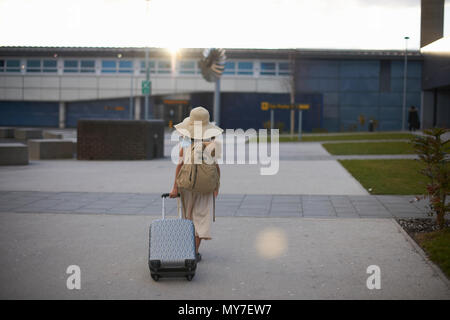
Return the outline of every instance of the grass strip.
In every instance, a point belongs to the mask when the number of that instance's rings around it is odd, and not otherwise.
[[[419,172],[422,166],[421,162],[411,159],[392,159],[386,160],[338,160],[362,186],[372,194],[383,195],[416,195],[424,193],[426,184],[429,180]]]
[[[412,144],[405,142],[381,142],[347,143],[325,143],[321,145],[331,154],[334,155],[378,155],[401,154],[414,154],[414,150]]]
[[[438,265],[448,278],[450,278],[450,228],[444,228],[446,229],[425,233],[417,233],[415,236],[416,240],[429,257],[429,259]]]

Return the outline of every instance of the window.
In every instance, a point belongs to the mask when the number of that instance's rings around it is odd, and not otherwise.
[[[80,72],[83,73],[95,73],[95,61],[93,60],[81,60],[80,63]]]
[[[180,75],[181,74],[195,74],[195,61],[193,60],[188,60],[186,61],[179,61],[179,65],[178,66]]]
[[[12,60],[6,60],[6,67],[5,71],[8,72],[20,72],[20,60],[15,60],[16,59]]]
[[[253,75],[253,62],[238,62],[238,75]]]
[[[29,73],[27,72],[33,73],[37,72],[37,73],[41,72],[41,60],[27,60],[26,65],[26,72]]]
[[[115,60],[102,60],[102,68],[101,72],[104,73],[116,73],[117,71],[117,64]]]
[[[43,72],[46,73],[56,73],[57,71],[57,61],[55,60],[43,60]]]
[[[159,60],[157,64],[157,73],[162,74],[170,74],[171,72],[171,62],[168,60]]]
[[[261,62],[261,69],[260,74],[263,75],[275,75],[276,73],[276,66],[275,62]]]
[[[64,60],[64,73],[77,73],[78,71],[78,60]]]
[[[225,62],[225,68],[223,74],[227,74],[232,75],[236,74],[235,66],[236,68],[235,62],[231,62]]]
[[[130,60],[120,60],[119,63],[119,73],[132,73],[133,67],[133,62]]]
[[[79,73],[77,72],[86,73],[95,73],[95,60],[65,60],[64,63],[64,73]]]
[[[391,61],[389,60],[381,60],[380,62],[379,83],[379,88],[380,92],[390,92],[391,90]]]
[[[290,73],[290,69],[289,62],[279,62],[278,65],[278,75],[289,75]]]
[[[151,60],[149,60],[149,63],[150,73],[154,73],[156,72],[155,67],[155,61]],[[141,70],[140,72],[144,74],[146,73],[146,70],[145,61],[141,61]]]
[[[56,73],[57,71],[57,61],[53,59],[43,59],[45,60],[37,59],[28,59],[26,62],[26,72],[29,73],[39,73],[43,72],[48,73]]]

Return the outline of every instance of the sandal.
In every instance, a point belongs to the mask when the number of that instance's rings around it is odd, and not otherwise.
[[[202,258],[201,254],[200,253],[196,253],[196,262],[200,262]]]

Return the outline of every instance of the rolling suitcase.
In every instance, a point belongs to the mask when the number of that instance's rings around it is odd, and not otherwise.
[[[162,195],[162,219],[154,220],[149,229],[149,259],[148,263],[153,280],[158,281],[160,277],[185,277],[190,281],[194,277],[197,265],[195,247],[195,232],[192,220],[182,219],[180,207],[178,206],[179,219],[165,219],[165,198],[170,195],[167,193]]]

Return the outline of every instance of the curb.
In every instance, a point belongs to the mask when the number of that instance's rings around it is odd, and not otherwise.
[[[427,263],[433,270],[443,281],[446,285],[449,290],[450,288],[450,281],[443,272],[435,263],[430,260],[425,252],[416,242],[403,228],[397,221],[395,218],[393,220],[396,225],[399,232],[403,234],[404,238],[411,244],[413,248]]]

